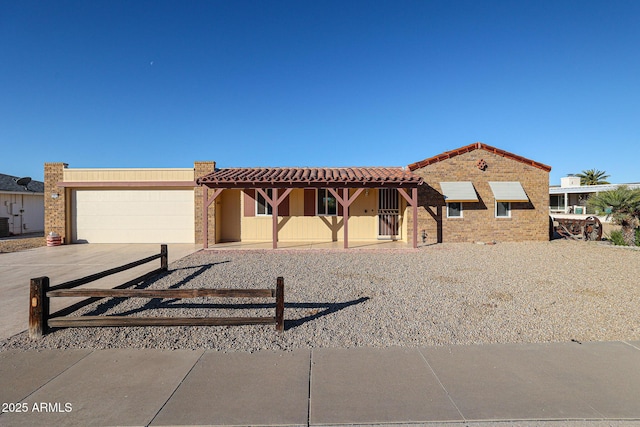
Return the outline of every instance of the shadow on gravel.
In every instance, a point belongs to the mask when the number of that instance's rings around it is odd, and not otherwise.
[[[369,300],[369,297],[363,297],[355,300],[339,303],[285,303],[285,331],[298,327],[306,323],[337,312],[349,307],[363,303]],[[154,309],[235,309],[275,309],[274,303],[247,303],[243,304],[205,303],[191,303],[175,302],[182,300],[176,299],[166,300],[154,299],[143,306],[139,308],[119,313],[117,315],[126,316]],[[311,309],[310,315],[295,319],[287,318],[287,309]],[[117,298],[120,300],[125,298]]]
[[[366,302],[371,298],[367,297],[361,297],[360,299],[339,303],[285,303],[285,330],[289,330],[324,316],[329,315],[349,307]],[[286,308],[294,308],[301,309],[305,308],[312,309],[325,309],[321,311],[312,311],[312,314],[298,319],[293,319],[287,320],[286,312]]]
[[[169,289],[174,289],[178,288],[194,279],[216,265],[230,262],[229,260],[215,263],[172,270],[166,273],[156,276],[133,287],[132,289],[146,289],[158,280],[169,275],[174,271],[188,269],[197,268],[197,270],[192,273],[173,285],[169,286]],[[104,314],[110,310],[114,309],[129,298],[111,298],[97,305],[95,309],[90,312],[83,314],[85,315],[94,316]],[[158,308],[165,302],[177,301],[176,299],[168,300],[159,300],[151,299],[141,308],[127,312],[125,313],[128,314],[143,311],[149,309]],[[159,305],[158,301],[163,301],[163,303]]]

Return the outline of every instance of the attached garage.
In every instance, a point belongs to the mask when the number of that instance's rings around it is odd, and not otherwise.
[[[73,189],[71,197],[72,242],[107,243],[194,243],[194,190],[177,189]]]

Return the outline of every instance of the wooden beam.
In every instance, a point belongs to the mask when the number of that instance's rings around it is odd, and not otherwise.
[[[46,277],[32,278],[30,282],[29,326],[29,339],[41,338],[47,331],[47,323],[49,315],[49,298],[46,294],[49,287],[49,278],[45,276]]]
[[[348,230],[349,208],[350,206],[356,199],[366,188],[359,188],[355,191],[353,195],[349,196],[349,188],[343,188],[343,193],[341,197],[338,191],[332,188],[328,188],[328,191],[335,197],[337,201],[343,208],[343,218],[344,240],[344,248],[348,250]]]
[[[98,297],[94,298],[87,298],[55,312],[50,315],[51,318],[65,316],[73,313],[83,307],[102,299]],[[112,289],[124,289],[141,283],[154,277],[159,274],[163,273],[163,269],[157,269],[126,282],[123,284],[117,286]]]
[[[256,191],[260,193],[264,197],[266,202],[272,207],[272,239],[273,243],[272,245],[273,249],[277,249],[278,235],[277,227],[278,223],[278,207],[290,193],[294,188],[287,188],[279,197],[279,188],[275,187],[277,188],[272,188],[272,197],[269,197],[267,193],[264,189],[260,188],[256,188]]]
[[[283,277],[277,277],[276,294],[276,314],[275,318],[276,322],[276,330],[283,332],[284,330],[284,281]]]
[[[278,221],[278,202],[277,204],[278,196],[278,189],[273,187],[272,192],[272,198],[273,196],[272,202],[272,248],[277,250],[278,236],[278,227],[277,229]]]
[[[272,324],[276,323],[275,317],[170,317],[136,317],[114,316],[75,316],[71,317],[60,317],[49,320],[49,327],[87,327],[110,326],[118,327],[137,326],[217,326],[240,325]]]
[[[130,263],[122,266],[113,268],[105,271],[74,280],[50,287],[50,290],[67,289],[86,284],[104,277],[124,271],[162,257],[161,253],[155,255]]]
[[[164,272],[168,272],[168,247],[166,244],[162,244],[161,247],[161,253],[160,251],[161,259],[161,265],[160,269]]]
[[[343,237],[344,243],[344,249],[348,249],[348,231],[349,209],[349,188],[343,188],[343,196],[342,198],[344,202],[343,209],[343,219],[344,239]]]
[[[234,298],[272,298],[276,296],[276,290],[272,289],[211,289],[201,288],[199,289],[73,289],[50,291],[46,294],[49,297],[65,297],[120,298],[124,297],[131,298],[160,298],[164,299],[175,298],[223,297]]]
[[[417,248],[418,224],[418,190],[415,186],[412,190],[412,196],[413,202],[412,206],[413,214],[413,248],[415,249]]]
[[[208,194],[208,186],[203,186],[203,223],[203,248],[206,249],[208,248],[208,231],[209,227],[208,214],[210,205],[216,200],[218,196],[222,193],[223,189],[219,188],[215,189],[213,194],[209,199]]]
[[[398,187],[398,191],[402,196],[408,203],[412,207],[413,221],[413,227],[412,231],[413,241],[413,248],[417,248],[417,210],[418,206],[417,195],[417,187],[412,188],[412,193],[411,198],[408,194],[404,189]]]

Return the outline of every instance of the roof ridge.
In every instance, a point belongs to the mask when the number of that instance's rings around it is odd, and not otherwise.
[[[408,165],[409,170],[412,171],[456,156],[462,154],[479,149],[482,149],[491,153],[535,167],[549,172],[552,168],[545,164],[526,158],[481,142],[477,142],[453,150],[447,151],[435,156],[413,163]]]

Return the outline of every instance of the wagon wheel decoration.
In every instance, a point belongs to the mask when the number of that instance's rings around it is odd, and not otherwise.
[[[602,237],[602,225],[600,221],[597,217],[593,216],[589,216],[583,221],[585,222],[584,229],[584,233],[583,235],[585,240],[595,240],[599,241]]]

